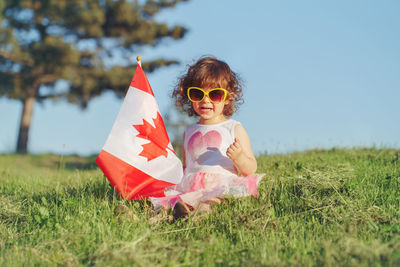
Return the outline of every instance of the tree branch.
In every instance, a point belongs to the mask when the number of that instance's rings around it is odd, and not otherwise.
[[[31,59],[21,59],[17,57],[16,57],[11,53],[9,53],[3,50],[0,50],[0,56],[6,59],[14,62],[20,64],[24,64],[32,67],[33,65],[33,60]]]

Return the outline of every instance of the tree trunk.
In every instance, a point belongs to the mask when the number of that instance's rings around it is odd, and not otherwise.
[[[29,131],[32,119],[35,100],[35,96],[29,96],[28,98],[24,99],[23,104],[23,112],[22,110],[20,125],[18,138],[17,145],[17,153],[21,153],[26,154],[27,152],[28,139],[29,135]]]

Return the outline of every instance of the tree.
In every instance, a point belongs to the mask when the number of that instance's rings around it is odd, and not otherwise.
[[[0,4],[0,95],[22,101],[23,105],[17,144],[17,153],[27,153],[28,136],[35,102],[40,102],[46,99],[64,98],[69,102],[85,108],[92,98],[100,95],[106,90],[113,90],[118,96],[122,97],[129,84],[135,62],[134,52],[141,46],[157,46],[167,37],[177,40],[183,38],[187,30],[181,26],[171,26],[156,21],[154,16],[166,8],[173,8],[177,4],[188,0],[148,0],[144,1],[114,0],[2,0]],[[178,63],[177,60],[159,59],[142,63],[143,68],[149,73],[160,67]],[[68,90],[60,92],[56,87],[58,81],[65,81],[68,85]],[[120,58],[117,64],[111,62],[116,57]]]

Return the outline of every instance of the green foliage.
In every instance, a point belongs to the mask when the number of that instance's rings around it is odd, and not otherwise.
[[[262,155],[258,157],[259,171],[268,174],[261,183],[258,198],[230,199],[216,206],[209,215],[193,214],[189,220],[170,221],[167,216],[156,220],[150,206],[145,202],[130,202],[120,199],[94,164],[94,157],[84,158],[73,156],[42,155],[34,156],[12,155],[0,155],[0,266],[29,265],[176,266],[400,266],[400,171],[399,150],[389,149],[358,149],[344,150],[334,149],[311,151],[286,155]],[[122,203],[127,205],[136,217],[122,217],[114,215],[114,209]]]
[[[188,0],[149,0],[145,1],[113,0],[2,0],[0,6],[0,96],[21,100],[23,103],[17,145],[17,153],[27,153],[27,146],[33,111],[34,101],[62,98],[85,109],[92,98],[100,95],[106,90],[113,90],[117,96],[122,97],[129,85],[136,63],[134,55],[136,49],[142,46],[157,46],[164,38],[182,39],[187,30],[179,25],[171,27],[164,23],[157,22],[153,17],[166,8],[172,8],[178,3]],[[142,67],[150,73],[159,67],[178,63],[177,61],[160,58],[147,62],[143,62]],[[66,81],[66,91],[55,90],[58,81]],[[109,63],[116,55],[119,55],[118,63]]]
[[[84,108],[92,98],[99,95],[105,90],[114,90],[119,97],[123,95],[129,84],[136,62],[133,55],[138,48],[145,45],[156,46],[165,38],[180,39],[185,35],[186,29],[180,25],[172,26],[154,20],[154,16],[166,8],[172,8],[177,4],[186,0],[150,0],[146,1],[110,0],[45,0],[41,1],[31,0],[6,0],[0,2],[0,77],[2,82],[0,86],[0,96],[4,95],[10,98],[23,99],[34,97],[38,100],[53,98],[65,97],[69,102],[77,104]],[[149,62],[144,62],[143,66],[148,72],[153,71],[159,67],[177,63],[175,60],[157,59]],[[45,85],[47,89],[54,89],[56,82],[62,79],[68,82],[69,87],[67,92],[44,93],[39,90],[40,86]],[[124,56],[118,64],[111,65],[107,62],[107,58],[111,58],[118,53]]]

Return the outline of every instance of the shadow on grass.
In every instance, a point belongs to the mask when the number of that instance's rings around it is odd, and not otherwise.
[[[96,169],[97,167],[97,165],[94,160],[96,159],[93,159],[93,161],[84,162],[76,161],[68,162],[65,164],[65,168],[67,169],[74,170],[76,169],[81,170],[89,170]]]
[[[0,213],[0,222],[11,227],[16,227],[16,232],[24,232],[39,226],[46,225],[53,228],[64,220],[66,216],[78,216],[82,212],[86,214],[92,213],[94,209],[98,212],[110,215],[115,213],[115,208],[122,203],[129,207],[133,206],[138,210],[144,211],[146,214],[152,210],[149,200],[129,201],[124,199],[115,191],[106,178],[90,182],[76,186],[68,185],[62,187],[49,189],[47,191],[8,196],[0,196],[0,203],[2,206]]]
[[[93,155],[85,157],[83,157],[76,155],[66,155],[44,154],[39,155],[14,155],[16,161],[22,160],[29,164],[42,168],[58,169],[75,170],[91,170],[97,168],[95,161],[97,155]]]
[[[94,198],[96,203],[99,200],[107,201],[110,203],[119,203],[123,202],[128,205],[134,205],[140,209],[148,209],[152,204],[147,200],[125,200],[120,195],[111,185],[108,180],[104,177],[104,180],[92,182],[78,186],[66,186],[58,190],[52,190],[48,192],[35,193],[31,196],[32,201],[40,205],[55,206],[59,207],[64,205],[64,208],[75,208],[84,203],[93,203]]]
[[[59,203],[64,201],[62,200],[69,200],[73,199],[79,201],[92,199],[93,198],[107,200],[111,201],[116,200],[120,200],[121,198],[119,195],[109,183],[105,177],[102,181],[92,181],[92,182],[77,186],[72,186],[68,185],[60,189],[56,190],[55,189],[48,192],[42,192],[36,193],[32,195],[32,200],[38,203],[44,202],[51,203]]]
[[[59,158],[55,165],[57,167],[69,170],[90,170],[95,169],[97,168],[97,164],[95,162],[97,155],[93,155],[91,156],[86,157],[74,156],[68,156],[64,157],[62,156],[58,156]]]

